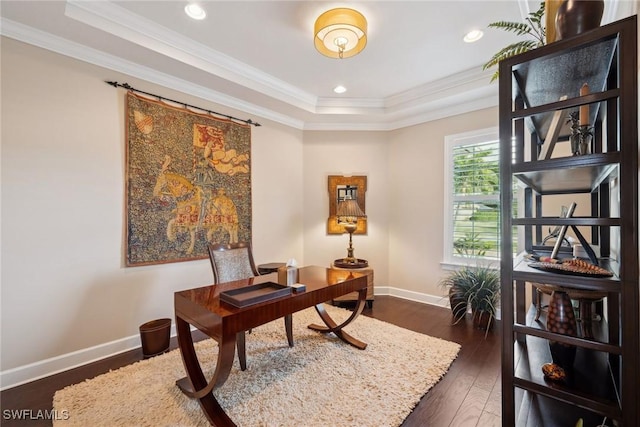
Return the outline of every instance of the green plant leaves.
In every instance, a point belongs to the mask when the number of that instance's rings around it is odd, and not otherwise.
[[[500,21],[489,24],[488,27],[493,28],[500,29],[508,32],[512,32],[519,36],[527,35],[533,37],[533,40],[527,40],[513,43],[502,49],[491,58],[488,62],[483,65],[483,70],[486,70],[499,64],[499,62],[505,59],[542,46],[545,44],[545,38],[546,32],[542,21],[545,11],[545,2],[541,2],[539,9],[535,12],[530,13],[524,22],[518,22]],[[499,69],[492,75],[491,82],[495,81],[499,76]]]
[[[483,67],[483,71],[499,64],[499,62],[507,58],[532,50],[540,46],[537,41],[531,40],[525,40],[527,41],[522,41],[511,44],[497,52]],[[491,80],[491,82],[497,79],[499,75],[499,71],[496,71]]]
[[[487,26],[490,28],[494,28],[501,29],[507,31],[516,33],[518,35],[531,34],[532,31],[528,23],[521,23],[502,21],[498,22],[492,23]]]

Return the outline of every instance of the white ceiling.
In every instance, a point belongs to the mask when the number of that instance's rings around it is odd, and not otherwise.
[[[486,1],[479,0],[453,1],[199,1],[208,14],[204,21],[193,21],[182,11],[188,1],[13,1],[1,0],[0,7],[2,35],[13,38],[246,112],[255,122],[264,118],[304,130],[388,130],[497,105],[497,85],[489,83],[491,72],[482,70],[482,66],[495,52],[518,38],[513,34],[486,28],[487,24],[500,20],[520,21],[531,11],[537,10],[540,1],[518,0]],[[323,57],[315,49],[313,43],[313,24],[318,15],[332,7],[349,7],[359,10],[368,20],[368,44],[358,56],[341,60]],[[603,24],[636,13],[638,1],[606,0]],[[461,41],[464,34],[473,29],[485,29],[485,35],[478,43],[468,44]],[[339,83],[348,88],[346,93],[337,96],[332,90]]]

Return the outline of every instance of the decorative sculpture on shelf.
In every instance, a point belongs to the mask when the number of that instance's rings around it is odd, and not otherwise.
[[[593,127],[586,125],[581,125],[579,129],[579,140],[578,155],[583,155],[588,154],[592,151],[590,148],[593,136]]]
[[[570,117],[566,122],[571,124],[571,135],[570,137],[571,151],[573,155],[579,155],[580,136],[580,132],[579,130],[580,126],[580,122],[577,111],[570,112]]]
[[[572,304],[571,300],[566,292],[555,290],[552,294],[551,300],[549,303],[546,326],[548,331],[564,335],[573,336],[577,336],[577,326]],[[572,345],[550,340],[548,341],[553,363],[563,368],[566,373],[570,372],[574,362],[576,353],[576,347]]]
[[[572,155],[576,156],[588,154],[592,151],[590,148],[593,137],[593,127],[588,124],[581,125],[578,116],[578,112],[572,112],[567,123],[571,123],[571,134],[570,138]]]

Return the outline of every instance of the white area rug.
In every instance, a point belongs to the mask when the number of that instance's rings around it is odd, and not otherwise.
[[[240,371],[237,356],[228,381],[213,393],[226,412],[238,426],[399,426],[423,396],[446,372],[458,353],[460,345],[417,333],[361,315],[345,331],[369,344],[366,350],[359,350],[341,341],[332,334],[326,335],[307,329],[309,323],[322,323],[315,310],[311,308],[294,314],[294,348],[288,348],[283,319],[255,328],[247,337],[247,371]],[[54,422],[54,426],[204,426],[208,424],[196,400],[189,399],[175,386],[175,381],[185,375],[179,349],[174,351],[118,369],[56,392],[53,403],[55,411],[68,410],[69,419]],[[195,344],[202,365],[211,369],[204,374],[211,378],[217,354],[217,343],[210,339]],[[327,305],[326,309],[336,321],[347,318],[350,311]]]

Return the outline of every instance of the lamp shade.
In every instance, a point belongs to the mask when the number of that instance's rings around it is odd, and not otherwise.
[[[336,214],[339,221],[352,221],[356,218],[362,217],[366,217],[366,215],[360,208],[356,200],[347,198],[338,203]]]
[[[359,12],[355,10],[347,8],[336,8],[325,12],[318,17],[315,23],[314,30],[314,43],[317,50],[325,56],[333,58],[345,58],[353,56],[362,51],[366,45],[367,41],[367,22],[364,16]]]

